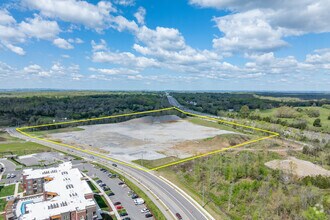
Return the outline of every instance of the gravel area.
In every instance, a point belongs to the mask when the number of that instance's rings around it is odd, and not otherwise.
[[[184,141],[191,140],[198,140],[216,136],[233,132],[197,125],[173,115],[155,117],[149,116],[130,120],[122,123],[81,126],[84,130],[72,132],[51,134],[50,139],[60,140],[65,143],[89,149],[101,150],[113,157],[126,161],[130,161],[142,158],[152,160],[166,157],[162,152],[166,152],[167,155],[171,154],[170,148],[175,145]],[[191,155],[183,151],[180,153],[175,152],[175,156],[183,158]]]
[[[289,157],[288,159],[284,160],[273,160],[266,163],[264,164],[268,167],[272,169],[279,169],[287,173],[291,173],[299,177],[312,176],[322,175],[325,176],[330,176],[330,171],[323,168],[308,161],[298,159],[294,157]]]

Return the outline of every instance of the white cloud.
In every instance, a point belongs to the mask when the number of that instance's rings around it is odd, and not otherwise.
[[[140,72],[138,70],[123,68],[114,68],[110,69],[100,68],[91,68],[93,67],[89,68],[90,71],[95,72],[102,74],[111,75],[123,75],[136,74]]]
[[[263,52],[268,51],[273,51],[288,44],[283,39],[287,36],[296,36],[308,33],[317,33],[330,32],[330,1],[326,0],[306,0],[276,1],[253,0],[249,1],[235,0],[190,0],[190,4],[202,7],[210,7],[230,11],[234,13],[213,19],[224,36],[213,40],[214,47],[220,50],[234,52],[259,51]]]
[[[135,4],[135,0],[114,0],[115,4],[126,6],[133,6]]]
[[[129,52],[113,52],[108,49],[107,50],[106,42],[102,39],[100,44],[98,44],[93,41],[92,42],[92,46],[93,50],[92,59],[94,62],[109,63],[132,67],[139,68],[155,67],[159,66],[159,64],[156,60],[152,58],[148,58],[140,56],[137,56]]]
[[[52,18],[57,18],[67,22],[82,24],[90,28],[103,29],[106,25],[109,18],[110,12],[115,12],[116,10],[109,1],[99,1],[96,6],[86,1],[74,0],[22,0],[23,4],[24,5],[31,9],[35,9],[41,12],[42,15]]]
[[[56,21],[51,21],[42,19],[40,16],[36,15],[35,16],[32,20],[32,18],[27,18],[26,21],[22,21],[19,25],[19,30],[24,33],[28,36],[30,37],[34,37],[38,39],[52,39],[56,37],[59,33],[60,29]]]
[[[215,18],[214,19],[220,31],[224,33],[224,37],[213,39],[213,47],[219,50],[224,51],[234,52],[255,51],[273,51],[273,50],[287,45],[287,43],[281,39],[283,35],[282,30],[279,28],[275,29],[267,22],[263,12],[257,9],[258,10],[251,10],[247,12],[234,14],[221,17]]]
[[[62,38],[57,38],[53,40],[53,44],[58,47],[62,49],[73,49],[74,47],[66,40]]]
[[[70,43],[81,44],[85,42],[81,39],[79,38],[72,39],[74,38],[69,38],[67,41]]]
[[[145,23],[145,19],[146,11],[143,7],[139,7],[138,10],[134,15],[134,16],[139,24],[144,25]]]
[[[16,20],[11,16],[7,10],[0,10],[0,24],[9,24],[16,23]]]
[[[15,53],[22,56],[23,55],[27,54],[26,53],[23,48],[16,46],[13,45],[9,43],[3,43],[4,45],[5,46],[10,50]]]

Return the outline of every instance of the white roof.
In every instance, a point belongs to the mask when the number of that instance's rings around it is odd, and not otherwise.
[[[50,177],[54,179],[50,181],[44,183],[44,190],[47,192],[52,192],[58,195],[50,200],[35,203],[33,202],[25,205],[26,209],[26,214],[22,215],[19,219],[25,220],[42,219],[48,219],[49,217],[63,213],[74,211],[85,210],[87,206],[95,205],[94,199],[85,199],[85,194],[93,193],[89,186],[87,182],[81,179],[83,176],[77,168],[72,168],[71,162],[67,162],[60,165],[56,168],[52,168],[33,170],[32,169],[24,170],[24,175],[28,175],[28,179],[33,178]],[[20,209],[22,207],[16,207]]]

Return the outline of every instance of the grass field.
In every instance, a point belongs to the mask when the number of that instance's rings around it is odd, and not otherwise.
[[[80,131],[84,130],[84,129],[76,127],[70,127],[66,128],[54,129],[42,131],[27,132],[30,134],[34,136],[40,137],[44,137],[50,134],[61,133],[67,132]]]
[[[199,125],[203,126],[208,127],[216,128],[222,130],[226,130],[236,132],[238,131],[233,128],[233,127],[222,124],[220,124],[216,122],[211,121],[207,121],[207,120],[195,117],[192,117],[187,120],[190,122]]]
[[[297,110],[297,114],[296,118],[303,119],[305,119],[308,123],[307,128],[310,130],[319,131],[323,131],[329,133],[330,133],[330,120],[327,119],[330,115],[330,109],[325,108],[321,107],[299,107],[299,108],[304,110],[309,109],[318,110],[320,114],[320,116],[318,117],[312,118],[307,115],[305,111],[299,112]],[[270,117],[277,118],[276,113],[278,108],[274,108],[272,109],[264,110],[259,112],[260,116],[265,117]],[[321,121],[322,127],[315,127],[314,128],[313,123],[316,118],[319,118]],[[286,121],[289,123],[293,122],[296,119],[292,118],[282,118],[280,119]]]
[[[32,142],[12,142],[10,143],[0,143],[0,155],[10,154],[23,155],[36,153],[45,152],[51,151],[51,149],[42,145]]]
[[[15,184],[11,184],[13,185],[3,186],[4,185],[0,186],[0,197],[2,197],[12,195],[14,194],[15,186]]]
[[[131,161],[133,162],[140,165],[150,169],[161,166],[162,165],[173,162],[179,160],[178,158],[174,157],[167,157],[163,158],[154,160],[142,160],[142,159]]]
[[[0,212],[3,212],[5,208],[6,204],[7,203],[5,199],[0,199]]]

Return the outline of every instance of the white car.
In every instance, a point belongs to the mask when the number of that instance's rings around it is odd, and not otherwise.
[[[138,198],[133,200],[135,204],[135,205],[139,205],[144,204],[145,201],[141,198]]]
[[[149,211],[149,209],[145,208],[141,210],[141,213],[148,213]]]

